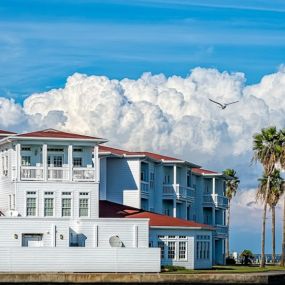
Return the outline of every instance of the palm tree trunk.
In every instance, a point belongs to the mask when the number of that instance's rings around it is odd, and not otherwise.
[[[285,194],[284,196],[283,200],[284,198],[283,214],[283,231],[282,246],[282,250],[281,261],[280,265],[284,267],[285,263]]]
[[[266,220],[267,206],[268,196],[270,184],[270,177],[268,174],[267,183],[265,197],[263,213],[262,224],[262,230],[261,247],[261,256],[260,267],[265,267],[265,247],[266,229]]]
[[[272,209],[272,263],[275,264],[275,256],[276,258],[275,249],[275,206],[273,206]]]
[[[226,240],[226,257],[229,257],[230,256],[229,241],[229,236],[230,230],[229,232],[230,220],[230,202],[228,206],[227,219],[228,235],[227,239]]]

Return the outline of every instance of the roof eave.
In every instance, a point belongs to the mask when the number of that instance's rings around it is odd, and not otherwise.
[[[209,230],[213,231],[215,230],[214,228],[202,227],[181,226],[150,226],[150,228],[152,228],[159,229],[157,228],[166,229],[178,229],[195,230]]]
[[[108,140],[99,138],[90,139],[78,138],[66,138],[48,137],[35,137],[17,136],[12,136],[5,138],[11,140],[39,140],[64,141],[77,141],[92,142],[103,143],[108,142]]]

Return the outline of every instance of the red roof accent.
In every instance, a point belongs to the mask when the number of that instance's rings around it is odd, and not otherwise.
[[[201,174],[218,174],[218,172],[213,171],[204,169],[202,168],[192,168],[192,172],[194,173]]]
[[[10,135],[15,134],[16,134],[16,133],[9,131],[4,130],[0,130],[0,135],[8,134],[12,134]]]
[[[99,148],[99,152],[109,152],[113,154],[120,155],[144,155],[155,160],[161,160],[178,161],[183,161],[176,158],[171,157],[158,154],[150,152],[140,152],[128,151],[120,149],[104,146],[100,145]]]
[[[154,227],[181,227],[198,228],[209,229],[209,230],[213,229],[211,226],[194,222],[195,221],[189,221],[164,215],[146,211],[128,206],[104,200],[99,201],[99,214],[100,218],[141,218],[141,219],[145,218],[149,219],[149,226]]]
[[[61,138],[80,139],[100,139],[96,137],[95,137],[77,134],[60,131],[52,129],[48,129],[46,130],[38,131],[21,134],[17,135],[19,137],[26,137],[45,138]]]

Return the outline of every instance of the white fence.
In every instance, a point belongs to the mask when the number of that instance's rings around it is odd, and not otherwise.
[[[72,248],[0,248],[0,272],[160,272],[160,249],[156,248]]]

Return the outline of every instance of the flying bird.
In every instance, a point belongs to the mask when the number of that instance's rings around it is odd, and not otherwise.
[[[215,101],[209,98],[210,101],[220,106],[221,109],[224,109],[229,105],[240,102],[238,101],[236,101],[228,103],[223,104]]]

